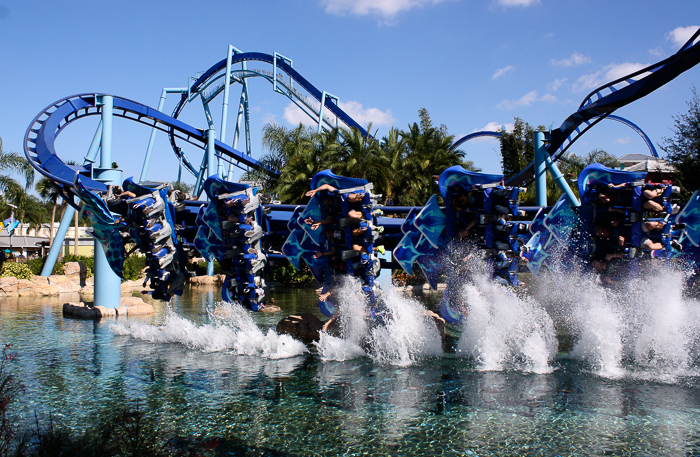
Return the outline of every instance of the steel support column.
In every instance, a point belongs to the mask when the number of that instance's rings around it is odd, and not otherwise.
[[[215,173],[217,161],[217,158],[215,154],[215,142],[216,138],[214,129],[207,129],[206,132],[206,145],[207,171],[207,176],[211,176]],[[207,276],[213,276],[214,272],[214,261],[211,254],[207,260]]]
[[[101,243],[95,239],[94,245],[95,280],[94,285],[94,299],[95,305],[110,309],[114,309],[120,306],[121,292],[121,281],[111,268]],[[121,171],[112,168],[112,157],[111,150],[113,110],[113,97],[106,95],[102,98],[102,133],[100,145],[100,167],[96,171],[95,179],[106,184],[120,184]]]
[[[535,180],[535,205],[544,207],[547,206],[547,183],[546,172],[545,155],[547,155],[545,140],[545,131],[536,131],[534,134],[534,158]]]

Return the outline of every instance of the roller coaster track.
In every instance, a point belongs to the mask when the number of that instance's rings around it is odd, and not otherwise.
[[[103,192],[107,189],[106,185],[90,178],[91,165],[80,167],[67,165],[58,156],[55,149],[55,140],[65,127],[75,121],[90,116],[101,115],[102,111],[101,99],[107,94],[77,94],[64,98],[50,105],[36,116],[26,131],[24,145],[25,155],[34,168],[53,181],[67,196],[72,194],[73,180],[76,172],[86,175],[82,182],[91,191]],[[150,107],[127,99],[114,96],[113,101],[113,116],[137,122],[168,133],[203,150],[206,146],[205,131],[195,128]],[[263,168],[258,161],[243,153],[219,141],[215,141],[215,150],[219,154],[253,167]]]
[[[631,128],[640,136],[647,146],[652,156],[658,158],[659,156],[657,151],[650,139],[642,129],[635,124],[628,120],[619,116],[613,115],[611,114],[606,117],[606,119],[619,122]],[[482,137],[486,137],[501,138],[503,134],[499,131],[478,131],[467,135],[455,141],[452,147],[456,148],[468,141]]]
[[[550,141],[547,150],[553,161],[558,160],[566,151],[582,134],[619,108],[627,105],[649,94],[674,79],[681,74],[700,63],[700,28],[693,35],[675,54],[661,61],[599,87],[586,96],[576,112],[570,115],[558,129],[552,131]],[[517,175],[509,179],[507,183],[511,185],[520,185],[532,179],[535,165],[531,164]]]
[[[299,73],[283,58],[277,55],[254,52],[235,53],[231,59],[231,65],[248,62],[262,62],[272,65],[273,71],[245,69],[238,69],[232,70],[229,76],[233,82],[240,82],[249,77],[261,77],[269,81],[276,91],[286,96],[314,120],[319,118],[321,110],[316,111],[315,102],[320,106],[323,102],[323,108],[334,115],[335,120],[324,115],[322,121],[327,126],[337,125],[338,119],[349,128],[359,129],[363,136],[367,136],[367,131],[339,107],[328,94],[318,89]],[[172,118],[178,118],[186,104],[198,95],[202,97],[203,102],[207,103],[224,90],[225,73],[227,69],[227,59],[223,59],[207,70],[192,83],[187,93],[183,93],[181,98],[172,114]],[[170,133],[170,142],[176,155],[180,157],[181,151],[176,142],[176,135]],[[308,97],[295,88],[295,84],[305,90],[311,96]],[[193,168],[189,167],[192,172],[196,174]]]

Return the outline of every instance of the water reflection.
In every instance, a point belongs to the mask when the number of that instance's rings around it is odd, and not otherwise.
[[[388,454],[397,455],[514,455],[682,455],[700,452],[700,391],[696,376],[681,377],[670,383],[659,383],[632,376],[611,379],[600,376],[584,361],[561,357],[550,362],[551,372],[539,374],[522,371],[481,371],[477,361],[444,354],[427,356],[406,367],[379,363],[367,356],[344,361],[323,360],[314,350],[282,358],[269,357],[276,351],[246,356],[216,340],[218,332],[236,332],[245,327],[240,321],[233,326],[213,320],[207,311],[217,295],[190,291],[173,304],[182,321],[177,324],[184,333],[187,324],[194,341],[212,343],[195,345],[176,340],[151,340],[113,331],[113,324],[128,324],[118,320],[95,322],[62,318],[59,302],[0,303],[0,336],[11,343],[18,362],[14,365],[27,389],[18,412],[25,423],[33,422],[35,410],[42,418],[52,413],[56,419],[78,430],[124,405],[139,402],[157,420],[161,431],[176,436],[217,436],[296,455]],[[281,307],[293,300],[296,312],[315,310],[314,291],[277,293]],[[253,315],[247,335],[265,339],[281,316],[259,314]],[[129,325],[156,333],[168,328],[168,315],[162,307],[154,315],[133,320]]]

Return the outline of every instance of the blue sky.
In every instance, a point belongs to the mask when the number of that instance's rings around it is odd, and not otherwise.
[[[577,108],[584,96],[595,87],[674,53],[700,24],[700,1],[678,0],[660,5],[659,1],[535,0],[330,0],[97,2],[80,0],[67,2],[0,0],[0,134],[6,150],[23,151],[23,136],[31,120],[50,103],[69,95],[88,92],[110,93],[156,107],[163,87],[184,87],[191,78],[224,58],[229,43],[244,51],[277,52],[293,60],[295,68],[318,88],[339,97],[341,105],[363,125],[372,122],[380,137],[392,126],[403,128],[418,120],[417,110],[427,108],[435,124],[443,124],[457,137],[479,130],[509,126],[517,116],[534,126],[556,127]],[[640,126],[655,144],[672,135],[673,117],[686,111],[693,84],[700,85],[700,65],[643,99],[615,112]],[[260,133],[265,124],[273,121],[290,128],[303,119],[286,98],[273,92],[271,85],[259,78],[250,82],[251,121],[253,156],[261,156]],[[634,152],[649,152],[636,133],[620,123],[604,121],[580,138],[571,150],[582,155],[597,147],[619,156]],[[113,158],[124,170],[124,177],[139,175],[150,130],[132,122],[114,120]],[[61,158],[82,161],[96,127],[96,119],[87,119],[70,125],[56,142]],[[178,166],[164,134],[159,132],[149,179],[175,181]],[[486,172],[499,172],[498,143],[494,140],[475,140],[463,146],[469,158]],[[189,104],[181,119],[200,129],[207,126],[200,103]],[[177,97],[170,95],[163,112],[171,113]],[[212,107],[215,117],[222,113],[218,103]]]

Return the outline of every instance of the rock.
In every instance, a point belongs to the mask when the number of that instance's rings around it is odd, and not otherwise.
[[[54,285],[49,283],[49,286],[53,285],[58,289],[59,293],[79,293],[81,289],[80,284],[70,280],[67,280]]]
[[[93,309],[97,311],[99,313],[99,317],[97,318],[106,317],[112,317],[116,316],[116,310],[114,309],[108,309],[102,306],[95,306]]]
[[[55,285],[49,284],[44,285],[36,285],[34,289],[34,295],[45,296],[56,296],[60,294],[59,288]]]
[[[217,276],[209,276],[203,275],[205,276],[194,276],[189,279],[190,284],[194,286],[212,286],[217,284]],[[221,284],[221,282],[218,283]]]
[[[67,277],[63,275],[52,275],[48,277],[48,283],[56,285],[60,283],[69,281],[71,280]]]
[[[44,276],[35,275],[32,279],[32,282],[39,285],[44,285],[48,284],[48,277]]]
[[[95,320],[100,319],[103,317],[112,316],[116,316],[115,310],[107,309],[101,306],[93,307],[89,306],[82,302],[78,303],[65,303],[63,306],[63,314],[73,317],[83,319],[88,319]]]
[[[83,287],[86,284],[87,274],[87,266],[82,262],[68,262],[64,264],[64,273],[67,278]]]
[[[85,282],[84,286],[94,286],[94,276],[87,278]]]
[[[115,317],[117,316],[126,317],[130,315],[140,315],[151,314],[155,311],[152,306],[146,303],[138,297],[122,297],[120,303],[120,307],[113,309],[109,309],[102,306],[92,306],[83,302],[77,303],[65,303],[63,306],[63,314],[69,316],[84,319],[91,319],[96,320],[105,317]]]
[[[132,295],[134,290],[133,286],[128,282],[125,282],[121,284],[120,288],[121,294],[122,296],[127,295]]]
[[[123,284],[128,284],[128,286],[132,288],[133,291],[139,291],[144,290],[143,281],[144,280],[130,280],[132,281],[127,281]]]
[[[17,289],[16,294],[20,296],[33,296],[37,295],[44,296],[54,296],[65,291],[66,292],[76,292],[80,289],[76,285],[68,282],[62,283],[58,285],[49,284],[46,282],[36,282],[33,280],[18,279],[17,282]],[[74,287],[69,289],[70,284]]]
[[[17,279],[17,294],[20,296],[27,296],[35,294],[35,288],[38,286],[32,281],[24,279]]]
[[[80,292],[81,295],[94,295],[94,287],[92,284],[88,284],[81,288],[79,292]]]
[[[287,334],[307,344],[314,342],[319,340],[319,332],[321,331],[323,324],[319,318],[313,314],[309,313],[302,313],[298,315],[291,315],[285,318],[278,323],[276,328],[277,334]]]
[[[0,295],[6,296],[11,295],[16,295],[17,293],[18,280],[14,277],[4,277],[0,279]]]
[[[153,306],[147,303],[139,297],[129,296],[131,297],[122,297],[120,301],[120,307],[116,310],[118,316],[129,316],[140,315],[153,314],[154,310]]]

